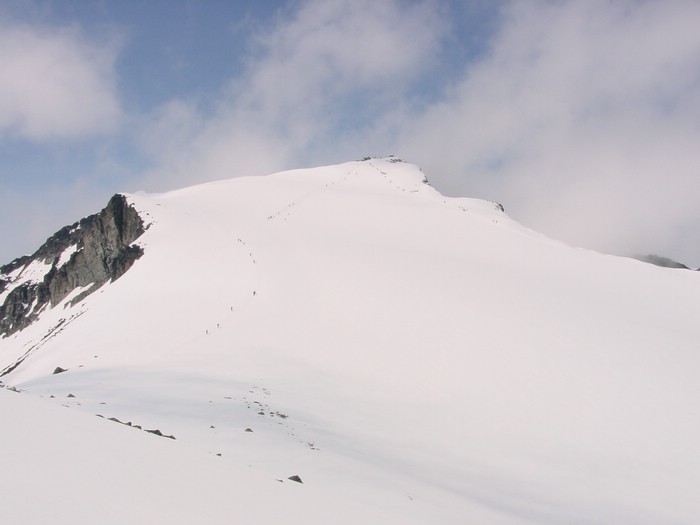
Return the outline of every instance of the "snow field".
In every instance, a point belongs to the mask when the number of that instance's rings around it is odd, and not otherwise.
[[[53,308],[32,327],[0,343],[2,356],[16,356],[38,342],[61,318],[72,319],[58,335],[45,341],[3,382],[71,407],[174,434],[176,443],[131,429],[123,429],[166,448],[183,447],[256,473],[268,498],[286,498],[264,483],[299,473],[319,512],[331,512],[312,492],[323,488],[349,519],[366,510],[369,522],[434,523],[694,523],[700,511],[691,489],[700,483],[700,417],[689,400],[700,398],[697,383],[700,297],[699,276],[568,247],[516,225],[491,202],[445,198],[423,183],[423,174],[411,164],[375,160],[202,185],[160,195],[133,195],[128,198],[153,224],[138,242],[146,252],[128,273],[71,309]],[[213,520],[223,519],[227,507],[214,502]],[[268,515],[256,514],[254,496],[249,510],[264,524]],[[201,491],[193,490],[196,513]],[[51,375],[57,365],[69,372]]]

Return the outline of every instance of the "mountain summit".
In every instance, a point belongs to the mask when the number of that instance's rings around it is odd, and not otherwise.
[[[291,513],[297,493],[315,522],[528,524],[532,523],[695,523],[700,512],[694,488],[700,485],[700,416],[693,404],[699,399],[700,283],[697,272],[680,272],[575,248],[553,241],[512,221],[497,202],[443,196],[431,187],[418,167],[391,157],[205,184],[167,193],[117,195],[103,212],[63,230],[34,255],[2,267],[0,368],[5,386],[72,407],[72,424],[95,432],[118,447],[117,430],[156,440],[169,459],[134,465],[135,478],[181,460],[195,470],[192,450],[206,453],[207,475],[187,498],[147,499],[140,509],[170,509],[169,523],[183,523],[200,511],[209,523],[231,523],[234,508],[260,523],[308,521],[308,516]],[[20,522],[41,522],[33,510],[17,504],[7,511]],[[228,496],[217,499],[220,478],[234,484]],[[129,486],[129,474],[110,473],[118,486]],[[91,413],[91,423],[75,420],[75,412]],[[174,480],[158,475],[166,495]],[[22,492],[7,481],[1,488],[12,495]],[[90,522],[78,510],[74,522]],[[134,510],[137,522],[151,515]]]

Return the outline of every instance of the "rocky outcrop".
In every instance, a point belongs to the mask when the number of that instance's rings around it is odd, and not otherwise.
[[[645,255],[639,255],[634,257],[641,261],[656,265],[657,266],[668,268],[683,269],[690,269],[689,267],[681,263],[669,258],[653,254],[649,254]]]
[[[63,228],[53,235],[31,256],[23,256],[0,268],[0,336],[7,336],[31,324],[43,309],[55,306],[77,289],[86,289],[71,299],[74,304],[106,283],[117,279],[124,274],[143,253],[143,249],[133,242],[145,232],[144,223],[136,210],[128,202],[125,196],[118,194],[111,198],[108,204],[100,213],[87,217],[72,225]]]

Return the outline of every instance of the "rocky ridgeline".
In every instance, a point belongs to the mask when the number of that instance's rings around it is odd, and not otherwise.
[[[637,255],[633,257],[641,261],[656,265],[661,267],[679,269],[684,269],[689,270],[690,268],[684,264],[669,258],[653,254],[648,254],[646,255]]]
[[[63,228],[53,235],[32,256],[23,256],[0,268],[0,337],[5,337],[31,324],[45,307],[57,305],[76,289],[89,287],[71,300],[78,302],[110,280],[114,281],[124,274],[143,253],[143,249],[132,243],[145,232],[144,224],[138,213],[122,194],[113,196],[102,211]],[[25,276],[36,268],[45,268],[46,272],[34,279]]]

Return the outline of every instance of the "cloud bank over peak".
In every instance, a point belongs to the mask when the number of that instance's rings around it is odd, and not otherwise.
[[[471,66],[441,102],[407,121],[400,141],[403,151],[416,151],[418,162],[431,168],[433,182],[449,192],[494,198],[505,203],[510,213],[535,229],[577,245],[623,254],[655,249],[700,262],[700,247],[692,245],[685,224],[700,225],[697,197],[700,193],[700,151],[696,146],[700,137],[700,33],[696,30],[700,15],[700,4],[687,2],[590,2],[511,2],[502,11],[501,25],[493,37],[489,54]]]
[[[367,132],[411,89],[411,83],[429,68],[431,56],[440,48],[441,14],[426,4],[403,6],[396,2],[303,2],[298,10],[257,31],[243,72],[223,87],[212,112],[208,114],[197,101],[171,101],[155,111],[144,127],[144,133],[158,167],[147,176],[148,185],[181,185],[202,180],[196,174],[205,171],[211,179],[270,172],[294,166],[343,161],[360,155],[356,137]],[[176,146],[161,124],[174,118],[179,119],[181,128],[194,131],[191,135],[181,135]],[[170,155],[176,149],[181,155]],[[193,168],[204,165],[206,170]]]
[[[115,45],[100,45],[87,39],[76,27],[49,27],[41,25],[12,24],[0,21],[0,139],[4,136],[36,141],[59,139],[81,139],[114,130],[121,117],[114,66],[117,50]]]

